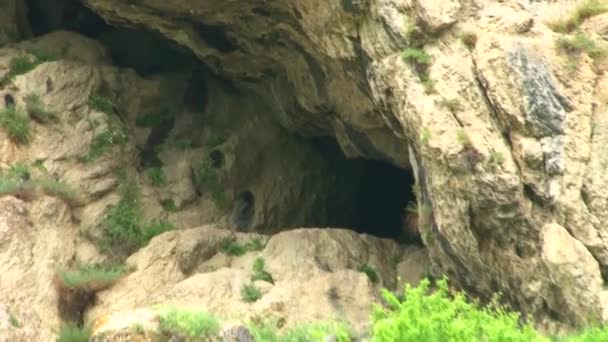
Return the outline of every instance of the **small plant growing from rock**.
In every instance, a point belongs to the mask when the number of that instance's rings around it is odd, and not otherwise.
[[[12,326],[16,328],[20,328],[21,326],[21,324],[15,314],[11,311],[8,312],[9,318],[9,322],[11,325]]]
[[[9,71],[5,75],[0,78],[0,88],[5,86],[12,82],[15,77],[26,73],[34,69],[39,63],[34,61],[28,56],[18,56],[11,59],[9,66]]]
[[[486,160],[486,165],[491,168],[495,168],[503,164],[505,160],[505,158],[503,154],[497,151],[493,150],[492,150]]]
[[[427,65],[430,63],[431,59],[430,55],[425,52],[424,50],[417,48],[407,48],[402,51],[402,58],[406,61],[423,65]]]
[[[35,183],[40,186],[47,195],[60,198],[64,201],[71,206],[77,205],[79,203],[79,199],[76,192],[67,184],[63,181],[50,178],[46,178],[44,179],[36,180]]]
[[[21,144],[25,144],[29,143],[30,138],[29,123],[27,116],[22,113],[15,108],[15,106],[9,106],[4,110],[0,112],[0,124],[7,133],[10,138],[14,141]]]
[[[429,66],[431,63],[431,56],[424,51],[424,44],[426,44],[428,37],[421,28],[417,25],[416,20],[406,19],[404,34],[405,46],[402,52],[402,58],[412,66],[417,74],[421,83],[425,89],[425,93],[429,94],[434,92],[435,81],[431,79],[428,70]]]
[[[214,202],[218,207],[222,208],[226,205],[225,194],[221,186],[220,178],[216,170],[211,167],[207,164],[203,164],[197,171],[194,175],[193,181],[196,187],[201,190],[210,192],[211,197]]]
[[[258,300],[263,297],[261,290],[253,284],[245,284],[241,289],[241,297],[244,302],[250,303],[254,302]]]
[[[567,18],[551,21],[546,23],[549,28],[555,32],[564,33],[568,33],[573,31],[579,27],[586,19],[608,12],[608,5],[605,1],[599,0],[585,0],[579,4]]]
[[[220,248],[223,253],[233,256],[241,256],[248,252],[253,251],[258,251],[264,249],[264,245],[260,238],[255,238],[251,240],[244,244],[239,243],[235,238],[228,238],[221,243]]]
[[[465,148],[471,148],[472,146],[472,144],[468,135],[462,128],[457,131],[457,139],[460,144]]]
[[[164,199],[160,201],[160,203],[164,210],[168,211],[169,212],[177,212],[178,210],[174,200],[172,199]]]
[[[29,180],[31,176],[30,171],[28,166],[22,163],[16,163],[12,165],[11,165],[8,171],[8,174],[9,178],[19,181],[25,181]]]
[[[33,119],[43,124],[49,123],[50,121],[57,120],[57,114],[54,112],[48,110],[45,105],[37,94],[29,94],[25,99],[26,104],[28,113]]]
[[[253,273],[251,277],[252,282],[260,280],[263,281],[273,284],[274,284],[274,282],[273,278],[268,272],[264,270],[265,264],[264,259],[261,257],[257,257],[259,258],[256,258],[253,264]]]
[[[597,42],[591,39],[581,32],[579,32],[573,37],[561,37],[557,38],[556,43],[556,47],[560,50],[565,52],[572,58],[583,53],[585,53],[594,60],[598,60],[606,56],[607,50],[604,46],[599,46]]]
[[[92,335],[92,328],[89,326],[84,326],[80,327],[74,323],[71,323],[64,325],[60,328],[58,337],[56,342],[88,342]]]
[[[431,135],[430,130],[426,127],[425,126],[420,134],[420,142],[424,145],[428,145],[429,139],[430,141]]]
[[[158,111],[151,113],[141,114],[136,117],[135,124],[139,127],[154,127],[169,123],[175,118],[175,112],[168,106],[162,106]]]
[[[445,108],[451,112],[451,113],[455,113],[461,110],[461,106],[460,101],[456,98],[449,99],[445,98],[443,98],[439,101],[439,105],[444,108]]]
[[[123,265],[97,264],[91,265],[80,265],[73,269],[65,269],[61,268],[57,270],[54,279],[55,288],[58,294],[58,308],[61,316],[64,320],[76,322],[80,321],[86,307],[92,303],[96,292],[108,288],[125,275],[129,270]]]
[[[182,138],[175,141],[175,145],[179,150],[184,151],[193,148],[193,143],[191,139],[186,138]]]
[[[208,138],[207,139],[205,145],[208,149],[212,149],[223,144],[226,140],[226,138],[224,135],[212,132]]]
[[[477,44],[477,40],[478,38],[476,33],[471,31],[466,31],[461,33],[459,37],[461,41],[469,50],[473,50]]]
[[[161,310],[158,316],[160,333],[165,337],[172,340],[176,338],[180,340],[193,341],[207,341],[218,335],[220,328],[219,320],[207,312],[202,310],[196,310],[171,307]]]
[[[379,282],[380,279],[375,269],[371,266],[367,264],[363,264],[359,266],[357,270],[360,272],[365,273],[371,282],[375,284]]]
[[[149,180],[153,186],[159,187],[165,185],[166,185],[167,181],[166,176],[162,168],[163,167],[157,166],[159,167],[153,167],[148,170],[147,175]]]
[[[100,94],[94,93],[89,98],[88,104],[91,109],[110,115],[114,115],[114,105],[111,99]]]

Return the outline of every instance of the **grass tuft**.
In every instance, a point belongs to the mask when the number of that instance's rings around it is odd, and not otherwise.
[[[221,251],[228,255],[235,256],[241,256],[248,252],[253,251],[258,251],[264,249],[264,244],[259,238],[255,238],[251,240],[244,244],[239,243],[235,238],[228,238],[221,243],[220,247]]]
[[[60,328],[59,335],[56,342],[88,342],[92,335],[92,329],[88,326],[80,327],[75,324],[71,323],[71,324],[64,325]]]
[[[202,310],[182,309],[180,308],[170,307],[161,310],[159,314],[159,329],[163,335],[171,337],[176,337],[180,340],[195,341],[206,341],[217,335],[220,329],[220,325],[219,320],[207,312]]]
[[[595,60],[606,56],[607,51],[605,47],[600,46],[597,42],[591,39],[581,32],[579,32],[572,37],[559,37],[556,41],[556,47],[560,50],[565,52],[570,55],[577,55],[582,53],[586,53],[590,57]]]
[[[367,275],[371,282],[375,284],[379,282],[380,279],[375,269],[371,266],[367,264],[363,264],[359,266],[357,270],[360,272],[364,273]]]
[[[555,32],[562,33],[570,33],[579,27],[586,19],[608,12],[608,3],[603,0],[585,0],[578,5],[569,16],[563,19],[547,22],[548,27]]]
[[[253,273],[251,277],[252,282],[260,280],[263,281],[273,284],[274,284],[274,281],[272,276],[264,269],[265,267],[265,262],[263,258],[259,257],[254,260],[253,267]]]
[[[159,167],[153,167],[149,169],[148,168],[147,175],[150,182],[153,186],[158,187],[165,185],[166,185],[167,181],[166,176],[162,168],[163,167],[157,166]]]
[[[27,116],[20,112],[13,106],[8,106],[4,111],[0,111],[0,124],[7,133],[11,140],[21,144],[25,144],[29,143],[30,138],[29,123]]]
[[[112,285],[127,273],[128,269],[123,265],[114,265],[94,264],[92,265],[80,265],[76,268],[71,270],[65,269],[61,269],[57,271],[58,278],[61,282],[61,285],[67,288],[88,292],[95,292],[109,287]]]
[[[255,341],[274,342],[292,342],[315,341],[329,341],[328,336],[333,336],[336,338],[331,341],[342,342],[348,342],[354,340],[347,323],[341,321],[325,322],[319,322],[303,323],[279,333],[281,324],[279,320],[273,319],[267,319],[260,322],[249,322],[247,326]]]
[[[114,106],[112,101],[108,98],[99,94],[91,94],[88,103],[89,107],[97,111],[110,115],[114,115]]]
[[[461,33],[459,37],[461,41],[469,50],[473,50],[475,47],[477,43],[478,38],[476,33],[471,31],[466,31]]]
[[[262,298],[262,293],[260,289],[253,284],[245,284],[241,289],[241,297],[243,301],[247,303],[251,303],[256,301]]]

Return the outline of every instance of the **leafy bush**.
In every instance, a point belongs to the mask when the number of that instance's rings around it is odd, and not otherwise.
[[[366,274],[372,283],[378,283],[380,278],[379,277],[375,269],[369,265],[367,264],[363,264],[358,267],[358,271]]]
[[[251,277],[252,282],[260,280],[274,284],[274,281],[272,276],[264,269],[265,265],[264,259],[261,257],[259,257],[254,260],[253,267],[253,273]]]
[[[168,211],[169,212],[177,212],[178,210],[174,200],[172,199],[164,199],[160,201],[160,203],[164,210]]]
[[[106,252],[111,252],[120,258],[128,255],[140,248],[145,246],[155,236],[175,228],[172,225],[164,221],[153,221],[146,224],[143,218],[139,206],[139,189],[134,180],[123,179],[120,188],[121,198],[118,204],[110,209],[106,214],[101,224],[102,230],[102,235],[98,242],[100,249]]]
[[[93,265],[80,265],[76,268],[70,270],[60,269],[56,272],[59,279],[65,287],[85,291],[98,291],[114,284],[119,279],[126,274],[128,269],[123,265],[91,264]]]
[[[606,48],[600,46],[593,40],[589,38],[582,32],[578,32],[574,37],[559,37],[556,41],[556,47],[561,50],[571,55],[579,54],[584,52],[588,54],[593,60],[598,59],[604,57],[606,54]]]
[[[422,64],[426,65],[430,63],[431,59],[430,55],[428,54],[423,50],[419,48],[413,48],[407,47],[409,48],[405,48],[402,52],[402,57],[405,61],[419,63],[417,64]]]
[[[88,326],[80,327],[75,324],[68,324],[61,327],[59,333],[57,340],[57,342],[88,342],[91,337],[92,333],[92,329]]]
[[[205,311],[173,308],[170,308],[162,310],[159,314],[159,324],[161,333],[185,338],[189,341],[206,341],[210,338],[218,334],[220,327],[219,321],[214,317]]]
[[[222,251],[226,254],[234,256],[241,256],[250,251],[256,251],[264,249],[264,245],[259,238],[255,238],[251,240],[244,244],[239,243],[235,238],[228,238],[222,242],[220,247]]]
[[[97,111],[110,115],[114,115],[114,106],[112,101],[108,98],[99,94],[91,94],[88,103],[89,107]]]
[[[253,284],[245,284],[241,289],[241,297],[243,301],[249,303],[254,302],[258,300],[263,297],[261,290]]]
[[[30,179],[30,171],[28,166],[22,163],[16,163],[12,165],[11,165],[8,171],[8,175],[10,179],[16,180],[20,180],[24,181]]]
[[[18,143],[25,144],[29,142],[30,135],[29,128],[29,121],[26,115],[16,110],[15,106],[8,106],[5,110],[0,112],[0,126],[2,126],[12,140]]]
[[[548,22],[547,24],[549,28],[556,32],[562,33],[566,33],[574,31],[577,28],[587,19],[600,14],[608,12],[608,5],[605,1],[599,0],[586,0],[579,4],[570,15],[570,16],[564,19]]]
[[[327,341],[326,338],[331,335],[336,337],[336,341],[341,342],[346,342],[351,341],[351,335],[350,330],[347,324],[341,321],[329,322],[323,322],[307,323],[298,325],[281,333],[277,330],[279,325],[277,321],[269,319],[262,322],[256,323],[251,322],[247,324],[249,330],[256,341],[273,342],[322,342]]]
[[[28,112],[32,118],[39,122],[44,124],[57,119],[57,114],[54,112],[48,110],[45,105],[37,94],[29,94],[25,99],[26,104]]]
[[[516,313],[508,312],[496,304],[480,307],[467,301],[462,292],[450,297],[448,290],[447,280],[445,278],[437,282],[437,290],[429,295],[430,280],[425,279],[414,289],[408,283],[405,288],[403,301],[387,290],[382,291],[383,298],[388,303],[387,307],[375,306],[373,310],[373,340],[378,342],[389,341],[413,341],[439,342],[448,341],[461,342],[476,341],[499,341],[504,342],[527,341],[549,341],[541,336],[528,324],[522,326],[518,322],[520,316]]]
[[[476,46],[477,40],[477,34],[474,32],[469,31],[465,31],[460,34],[460,39],[463,44],[470,50],[471,50]]]
[[[152,185],[157,187],[165,185],[167,182],[166,176],[162,168],[163,167],[153,167],[148,170],[147,175]]]
[[[458,141],[463,147],[468,148],[472,146],[472,143],[468,135],[464,130],[465,129],[460,128],[457,132],[457,139]]]

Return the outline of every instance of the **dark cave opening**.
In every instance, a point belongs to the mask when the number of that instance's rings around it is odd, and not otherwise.
[[[335,140],[331,138],[314,138],[312,143],[316,150],[333,163],[333,167],[339,180],[329,192],[329,194],[337,194],[332,200],[333,204],[331,210],[337,214],[331,217],[329,224],[334,227],[346,228],[378,237],[393,239],[402,243],[422,243],[419,236],[413,232],[417,232],[417,228],[411,226],[416,224],[415,214],[409,214],[406,210],[408,204],[417,202],[414,192],[415,179],[411,171],[400,168],[386,161],[360,158],[352,159],[346,158]],[[347,199],[339,194],[346,194],[353,196]]]

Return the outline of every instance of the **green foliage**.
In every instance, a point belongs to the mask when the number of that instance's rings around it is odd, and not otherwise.
[[[436,82],[434,79],[430,78],[429,74],[428,76],[428,71],[424,71],[420,73],[419,72],[419,77],[420,81],[424,88],[425,92],[425,94],[432,94],[436,92],[435,88]]]
[[[245,284],[241,289],[241,297],[244,302],[250,303],[254,302],[258,300],[263,297],[261,290],[253,284]]]
[[[93,265],[80,265],[75,269],[70,270],[62,269],[58,270],[57,274],[62,283],[62,285],[68,288],[81,290],[84,291],[97,291],[108,287],[113,284],[128,272],[128,269],[123,265],[91,264]]]
[[[194,175],[194,179],[193,180],[196,187],[202,190],[209,192],[215,204],[220,208],[224,207],[226,203],[224,191],[221,184],[220,179],[215,169],[214,169],[207,164],[203,164]]]
[[[260,280],[274,284],[274,282],[273,278],[268,272],[264,270],[265,264],[263,257],[259,257],[254,260],[253,267],[253,273],[251,277],[252,282]]]
[[[588,56],[595,60],[597,60],[606,56],[607,49],[605,47],[598,45],[598,43],[593,40],[589,38],[582,32],[578,32],[572,37],[559,37],[556,41],[556,47],[560,50],[565,52],[571,56],[578,55],[582,53],[587,53]]]
[[[375,269],[371,266],[367,264],[363,264],[358,267],[358,271],[366,274],[371,282],[375,284],[376,283],[378,283],[380,278],[379,277]]]
[[[151,167],[147,172],[148,179],[149,179],[152,185],[157,187],[165,185],[167,182],[166,176],[162,168],[163,167]]]
[[[16,110],[15,106],[11,106],[0,112],[0,124],[7,133],[12,140],[18,143],[25,144],[29,142],[30,135],[29,126],[29,121],[26,115]]]
[[[468,135],[464,130],[465,129],[460,128],[457,132],[457,139],[458,141],[463,147],[468,148],[472,146],[472,144]]]
[[[478,38],[476,32],[466,31],[460,34],[460,39],[463,44],[470,50],[471,50],[476,46],[477,40]]]
[[[264,245],[260,239],[256,238],[253,239],[244,244],[239,243],[235,238],[228,238],[221,243],[220,248],[224,253],[229,255],[236,256],[241,256],[248,252],[253,251],[258,251],[264,248]]]
[[[55,61],[59,58],[54,54],[40,49],[36,49],[32,48],[27,50],[28,53],[33,56],[36,64],[41,64],[47,62]]]
[[[12,311],[9,311],[9,322],[13,327],[17,328],[21,327],[21,324],[18,319]]]
[[[492,150],[486,161],[486,165],[492,168],[496,167],[503,164],[505,160],[505,158],[503,154],[497,151],[493,150]]]
[[[110,115],[114,115],[114,106],[112,101],[108,98],[99,94],[91,94],[88,103],[89,107],[97,111]]]
[[[556,339],[556,341],[581,342],[591,342],[604,341],[608,341],[608,327],[591,327],[584,330],[578,334],[570,336],[565,337],[562,339]]]
[[[426,65],[430,64],[431,59],[430,55],[423,50],[419,48],[413,48],[407,47],[409,48],[405,48],[402,52],[402,57],[405,61],[410,62],[414,62],[420,64]]]
[[[83,161],[90,162],[95,160],[107,152],[112,146],[119,145],[123,145],[127,140],[127,136],[125,132],[121,130],[112,130],[108,129],[95,136],[90,146],[89,151],[85,157]]]
[[[80,327],[75,324],[68,324],[60,327],[59,335],[56,342],[88,342],[92,335],[92,329],[88,326]]]
[[[429,129],[427,128],[429,127],[424,127],[420,135],[420,141],[423,145],[427,145],[431,137],[431,134]]]
[[[164,221],[153,221],[149,223],[145,223],[140,210],[139,203],[139,189],[135,181],[124,179],[120,187],[121,197],[120,201],[107,212],[101,224],[102,230],[102,235],[98,242],[100,249],[105,252],[112,252],[115,256],[124,257],[147,244],[155,236],[175,228],[172,225]]]
[[[323,322],[306,323],[298,325],[279,334],[278,324],[277,320],[270,319],[259,323],[249,323],[247,326],[255,341],[272,342],[322,342],[326,341],[326,337],[332,335],[336,337],[336,341],[341,342],[346,342],[351,341],[352,336],[349,328],[347,324],[341,321]]]
[[[387,307],[375,306],[373,310],[373,341],[381,342],[388,341],[416,342],[420,341],[433,342],[454,341],[452,342],[485,341],[510,342],[549,341],[540,335],[528,324],[521,326],[518,322],[520,316],[516,313],[509,312],[495,304],[484,307],[479,307],[468,302],[462,292],[450,297],[448,290],[447,281],[445,277],[437,283],[437,291],[429,294],[430,280],[424,279],[416,288],[412,288],[408,283],[405,287],[403,301],[387,290],[382,291],[383,298],[388,303]]]
[[[160,201],[160,203],[164,210],[168,211],[169,212],[177,212],[178,210],[174,200],[172,199],[164,199]]]
[[[44,179],[36,180],[35,183],[40,186],[47,195],[56,197],[60,198],[69,204],[75,204],[78,202],[78,198],[77,194],[69,185],[62,181],[50,178],[46,178]]]
[[[54,112],[48,110],[45,105],[37,94],[33,94],[33,93],[26,96],[25,100],[28,112],[32,118],[39,122],[44,124],[57,119],[57,114]]]
[[[12,81],[16,76],[24,74],[34,69],[39,63],[32,61],[29,56],[17,56],[10,60],[9,67],[9,71],[5,75],[0,78],[0,87],[3,87],[12,82]]]
[[[28,166],[22,163],[16,163],[12,165],[11,165],[8,171],[8,175],[10,179],[16,180],[20,180],[24,181],[30,179],[30,171]]]
[[[163,309],[159,314],[159,325],[161,333],[183,338],[185,338],[189,341],[207,341],[212,337],[218,334],[220,327],[219,321],[214,317],[205,311],[200,310],[180,309],[172,307],[167,309]]]
[[[457,98],[447,99],[448,98],[443,98],[439,101],[439,105],[444,108],[445,108],[450,111],[450,112],[455,113],[461,110],[462,108],[460,102]]]
[[[164,106],[156,112],[150,113],[141,114],[136,117],[135,124],[140,127],[154,127],[162,125],[172,121],[175,116],[175,112],[168,106]]]
[[[550,29],[556,32],[563,33],[568,33],[573,31],[577,28],[587,19],[600,14],[608,12],[608,4],[603,0],[585,0],[579,4],[567,18],[562,19],[549,22],[547,24]]]

